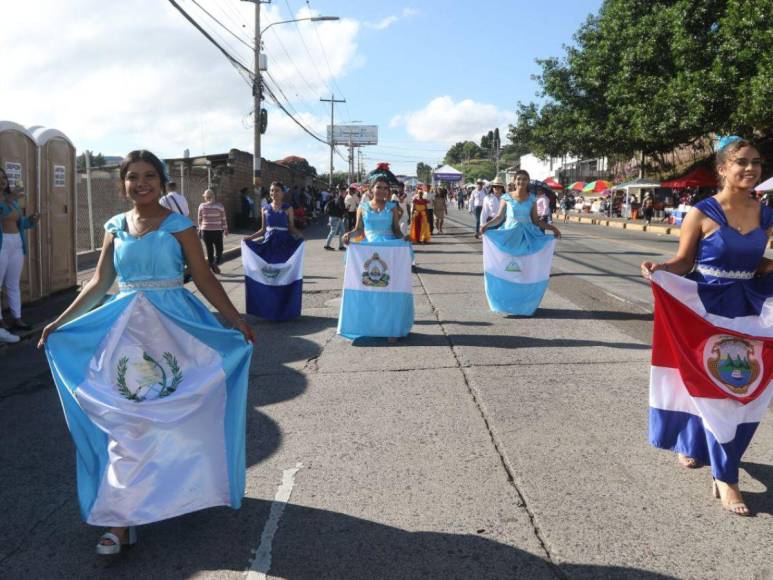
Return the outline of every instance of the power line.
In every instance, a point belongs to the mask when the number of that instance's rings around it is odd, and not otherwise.
[[[192,17],[174,0],[168,0],[172,6],[180,12],[186,20],[187,20],[215,46],[237,70],[245,81],[255,82],[254,74],[243,63],[233,56],[224,48]],[[264,83],[268,93],[280,109],[292,119],[299,127],[316,140],[326,145],[330,145],[327,141],[320,138],[298,120],[292,114],[280,101],[272,91],[268,83]],[[255,122],[258,122],[258,116],[259,112],[255,110]]]
[[[196,0],[191,0],[196,6],[206,14],[214,21],[230,34],[238,41],[240,42],[253,52],[254,46],[248,43],[236,34],[229,28],[213,15]]]

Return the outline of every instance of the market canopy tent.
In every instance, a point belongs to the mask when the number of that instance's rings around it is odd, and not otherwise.
[[[548,177],[548,178],[544,180],[545,185],[554,190],[560,191],[564,189],[564,188],[561,184],[556,181],[551,177]]]
[[[699,167],[681,177],[662,182],[660,187],[665,187],[673,189],[680,189],[702,187],[718,187],[718,182],[714,172],[704,167]]]
[[[443,181],[454,182],[463,180],[463,173],[446,164],[434,170],[432,174],[433,181]]]
[[[624,190],[627,192],[632,189],[644,189],[657,188],[661,187],[661,183],[650,179],[642,178],[638,178],[614,186],[613,189],[620,190]]]

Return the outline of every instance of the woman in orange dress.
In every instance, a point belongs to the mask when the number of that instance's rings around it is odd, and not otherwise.
[[[418,190],[416,197],[413,198],[412,205],[410,236],[412,243],[428,243],[430,240],[430,230],[428,220],[427,210],[429,202],[425,199],[423,190]]]

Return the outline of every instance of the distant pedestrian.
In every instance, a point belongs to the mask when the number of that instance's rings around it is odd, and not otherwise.
[[[560,208],[562,216],[563,222],[566,223],[568,219],[568,215],[571,203],[570,202],[568,194],[565,194],[560,201]]]
[[[177,185],[175,181],[170,181],[167,185],[167,193],[159,199],[160,205],[176,213],[177,213],[189,218],[189,208],[188,203],[185,197],[176,191]]]
[[[494,218],[498,214],[500,202],[500,199],[504,192],[504,182],[497,176],[490,184],[489,190],[490,192],[485,196],[481,213],[479,225],[481,228]]]
[[[255,202],[250,193],[250,188],[246,187],[240,188],[241,202],[241,226],[250,229],[255,227],[254,217],[255,215]]]
[[[221,273],[219,266],[222,262],[223,250],[223,237],[228,235],[228,228],[225,210],[223,205],[215,201],[215,195],[213,189],[207,189],[203,194],[204,203],[200,204],[198,208],[198,226],[201,238],[205,244],[208,262],[211,270],[216,273]]]
[[[447,190],[443,188],[440,188],[437,193],[433,201],[433,211],[435,224],[439,233],[443,234],[444,219],[447,212]]]
[[[338,250],[345,250],[342,239],[345,229],[345,221],[347,213],[345,200],[347,192],[345,186],[341,185],[338,189],[337,195],[328,200],[325,206],[325,213],[328,217],[328,224],[330,229],[324,247],[327,250],[333,250],[331,244],[334,237],[338,236]]]
[[[26,230],[36,226],[38,219],[37,213],[25,218],[18,203],[19,198],[23,195],[23,189],[18,183],[11,189],[7,175],[4,170],[0,169],[0,245],[0,291],[4,288],[13,319],[9,322],[2,320],[2,314],[0,310],[0,321],[2,325],[0,329],[0,342],[14,343],[19,341],[19,337],[8,331],[13,330],[30,330],[31,328],[21,317],[21,300],[20,281],[24,263],[24,258],[27,252]]]
[[[437,194],[437,191],[435,187],[431,187],[427,192],[424,197],[427,202],[427,220],[430,230],[430,234],[434,234],[435,225],[434,210],[434,201]]]
[[[356,223],[356,215],[358,207],[360,203],[360,196],[356,188],[350,185],[345,200],[347,215],[347,222],[346,226],[347,230],[353,230]]]
[[[470,200],[470,211],[475,215],[475,237],[480,238],[480,218],[483,207],[483,203],[486,193],[483,187],[484,182],[481,178],[476,181],[476,186],[471,193]]]
[[[538,189],[537,193],[536,202],[537,214],[538,218],[542,223],[547,225],[552,223],[552,217],[550,205],[550,200],[546,193],[542,189]]]
[[[465,205],[465,193],[463,189],[459,189],[456,194],[457,209],[460,210],[464,209]]]

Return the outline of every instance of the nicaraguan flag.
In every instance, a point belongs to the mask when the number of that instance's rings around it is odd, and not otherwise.
[[[294,318],[301,314],[302,302],[302,295],[304,244],[302,240],[296,240],[288,236],[287,243],[280,244],[258,243],[251,241],[242,241],[242,257],[246,287],[246,312],[273,321],[282,321]]]
[[[700,299],[695,281],[657,270],[652,276],[655,310],[650,392],[650,442],[654,446],[679,452],[711,465],[714,477],[729,483],[736,483],[740,460],[771,400],[773,390],[769,386],[773,371],[773,299],[769,299],[758,316],[730,318],[707,313]]]
[[[347,251],[343,293],[338,326],[338,333],[351,339],[364,336],[373,337],[401,337],[409,335],[414,319],[414,310],[411,275],[412,252],[410,244],[401,240],[350,244]]]
[[[77,449],[77,486],[82,517],[89,524],[103,526],[128,526],[150,523],[208,507],[224,505],[239,507],[244,492],[246,387],[251,348],[238,333],[222,328],[208,312],[206,324],[162,311],[165,298],[157,293],[137,293],[114,301],[58,329],[46,342],[46,351],[68,424]]]
[[[555,244],[555,238],[545,236],[544,242],[534,253],[520,253],[519,247],[511,248],[502,248],[492,239],[503,230],[495,230],[482,235],[485,289],[490,308],[494,311],[520,315],[531,315],[536,311],[548,286]]]

